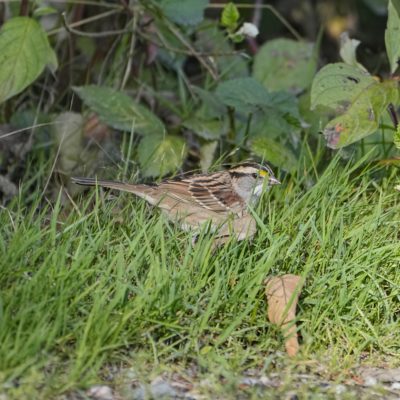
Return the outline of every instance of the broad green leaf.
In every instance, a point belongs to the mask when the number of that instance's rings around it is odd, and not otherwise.
[[[211,119],[223,116],[226,112],[226,108],[224,104],[216,97],[214,93],[208,91],[196,86],[192,87],[193,92],[197,94],[202,102],[201,109],[202,114],[205,118],[209,118]]]
[[[230,3],[226,4],[223,10],[221,17],[221,24],[225,27],[231,30],[235,30],[240,16],[238,9],[234,3],[230,2]]]
[[[0,103],[21,92],[36,79],[37,79],[47,65],[54,70],[57,68],[57,58],[48,41],[46,34],[39,24],[33,19],[26,17],[17,17],[11,19],[4,24],[0,32]]]
[[[348,32],[343,32],[340,37],[340,55],[342,59],[345,63],[361,69],[367,71],[362,64],[358,63],[356,55],[356,51],[358,47],[361,42],[358,40],[350,38]]]
[[[254,154],[266,161],[271,163],[276,166],[288,171],[292,170],[296,168],[296,159],[292,152],[288,148],[277,141],[264,136],[260,136],[251,140],[250,144],[250,148]]]
[[[225,133],[227,128],[224,120],[214,119],[205,119],[194,117],[183,122],[183,126],[192,131],[197,135],[207,140],[214,140],[218,139]]]
[[[271,95],[256,79],[248,77],[250,78],[242,78],[229,80],[219,84],[216,90],[216,94],[219,100],[227,106],[233,107],[242,112],[246,113],[253,112],[264,106],[271,106],[272,104]]]
[[[187,150],[185,142],[181,137],[169,135],[165,136],[158,135],[154,136],[145,136],[140,142],[138,148],[138,159],[143,171],[143,175],[146,177],[152,177],[161,176],[175,171],[180,168],[187,154]]]
[[[385,33],[385,41],[386,49],[390,65],[390,70],[392,74],[396,71],[400,64],[400,0],[389,0],[388,11],[388,16],[387,27]]]
[[[294,92],[298,92],[309,87],[316,71],[316,59],[313,45],[309,43],[300,42],[288,39],[276,39],[268,42],[260,48],[254,59],[253,72],[253,76],[263,84],[268,89],[272,91],[277,90],[289,90]]]
[[[258,126],[259,122],[264,123],[266,119],[271,119],[270,123],[277,125],[277,130],[282,133],[285,131],[293,131],[293,125],[299,125],[299,115],[297,101],[294,95],[288,92],[275,92],[269,93],[262,85],[262,84],[253,78],[241,78],[223,82],[217,87],[216,92],[217,97],[226,105],[235,108],[236,111],[247,116],[250,112],[254,115],[251,124],[252,132],[255,128],[259,130]]]
[[[364,90],[351,105],[343,115],[337,117],[329,122],[324,129],[324,136],[326,137],[328,146],[332,148],[338,148],[346,146],[363,138],[375,132],[378,128],[382,114],[390,103],[396,104],[399,99],[399,92],[397,86],[397,82],[391,81],[380,83],[376,82]]]
[[[155,134],[162,135],[165,131],[164,125],[160,119],[146,107],[137,103],[130,97],[124,93],[111,88],[92,85],[77,87],[73,88],[86,105],[94,111],[99,117],[101,121],[118,130],[138,132],[145,135],[150,135]]]
[[[298,124],[293,124],[288,122],[288,114],[284,114],[280,112],[275,110],[271,110],[259,116],[257,115],[252,119],[250,127],[250,137],[265,136],[272,139],[273,138],[288,137],[291,133],[295,134],[299,132],[299,128]]]
[[[329,64],[321,69],[317,74],[314,79],[311,90],[311,110],[320,105],[329,107],[333,109],[350,103],[355,98],[370,85],[377,82],[372,76],[356,67],[343,63]]]
[[[196,25],[202,21],[204,16],[204,11],[207,6],[209,2],[208,0],[160,0],[159,2],[160,6],[166,17],[175,22],[181,25]]]

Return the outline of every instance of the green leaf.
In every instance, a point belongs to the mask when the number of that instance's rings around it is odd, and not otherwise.
[[[391,103],[396,104],[399,99],[399,93],[396,81],[387,81],[382,83],[376,82],[365,89],[355,100],[344,114],[335,118],[328,123],[324,129],[324,135],[327,140],[328,146],[335,149],[346,146],[363,138],[373,133],[378,129],[381,118],[387,107]]]
[[[0,103],[19,93],[39,77],[46,65],[50,66],[54,71],[57,67],[57,58],[48,41],[46,33],[36,21],[27,17],[17,17],[11,19],[4,24],[0,32]]]
[[[266,118],[270,118],[272,123],[279,126],[279,131],[287,130],[293,131],[293,122],[295,119],[298,126],[299,116],[297,101],[293,94],[286,92],[277,92],[269,93],[262,85],[262,84],[253,78],[241,78],[223,82],[217,87],[216,94],[219,99],[226,105],[234,108],[239,113],[247,115],[252,112],[253,118],[251,125],[252,131],[258,127],[258,122],[264,122]]]
[[[181,137],[169,135],[170,136],[160,136],[145,136],[140,142],[138,148],[138,159],[143,171],[143,176],[148,177],[164,176],[164,175],[175,171],[180,168],[187,154],[187,150],[185,142]]]
[[[250,141],[250,148],[253,152],[255,154],[264,160],[270,162],[276,166],[288,171],[295,169],[297,162],[295,157],[291,151],[285,146],[277,141],[263,136],[259,136]]]
[[[49,6],[42,6],[35,9],[33,14],[36,17],[46,16],[52,14],[57,14],[58,12],[58,10],[53,7]]]
[[[223,10],[221,17],[221,24],[225,27],[232,31],[236,29],[238,21],[240,17],[240,15],[238,9],[234,3],[230,2],[230,3],[226,4]]]
[[[300,42],[288,39],[276,39],[268,42],[260,48],[254,59],[253,72],[253,76],[263,84],[268,90],[289,90],[297,93],[298,92],[309,87],[315,74],[316,66],[316,59],[313,45],[309,43]]]
[[[350,38],[348,32],[343,32],[340,37],[340,55],[343,61],[347,64],[357,67],[362,70],[367,71],[362,64],[358,63],[356,55],[356,51],[358,47],[361,42],[358,40]]]
[[[272,96],[256,79],[248,77],[249,78],[242,78],[229,80],[219,84],[216,90],[216,94],[219,100],[226,105],[234,108],[245,113],[253,112],[264,106],[272,106]]]
[[[340,106],[350,103],[354,99],[370,85],[376,83],[376,80],[366,72],[356,67],[343,63],[329,64],[321,69],[317,74],[314,79],[311,90],[311,110],[320,105],[329,107],[333,109]]]
[[[137,103],[130,97],[124,93],[111,88],[92,85],[75,87],[74,90],[84,102],[87,105],[98,115],[101,121],[118,130],[138,132],[145,135],[150,135],[155,134],[162,135],[165,131],[164,125],[160,119],[146,107]]]
[[[288,114],[284,114],[275,110],[271,110],[270,112],[264,113],[251,121],[250,130],[250,136],[254,137],[259,136],[266,136],[270,138],[288,137],[291,133],[296,134],[300,129],[287,121]]]
[[[201,108],[200,110],[204,116],[204,117],[209,118],[214,118],[223,116],[226,112],[226,108],[224,104],[216,97],[214,93],[208,91],[196,86],[193,86],[192,89],[194,93],[198,95],[199,98],[202,102]]]
[[[202,21],[204,16],[204,11],[207,6],[209,2],[208,0],[160,0],[159,3],[163,12],[167,18],[179,24],[184,25],[196,25]]]
[[[204,139],[209,140],[213,140],[218,139],[225,133],[227,129],[226,124],[224,120],[214,119],[204,119],[196,117],[193,117],[183,122],[183,126],[192,131],[198,136]]]
[[[389,0],[388,11],[388,16],[387,27],[385,33],[385,41],[386,49],[390,65],[390,70],[392,74],[394,73],[399,66],[400,62],[400,0]]]

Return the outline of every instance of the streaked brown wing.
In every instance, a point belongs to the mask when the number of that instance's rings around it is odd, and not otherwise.
[[[232,213],[239,214],[243,207],[242,200],[233,190],[230,176],[227,174],[216,173],[211,175],[196,177],[190,181],[189,190],[194,199],[204,207],[212,211],[219,213]]]
[[[228,214],[232,213],[240,215],[243,208],[243,201],[233,190],[229,174],[214,173],[216,174],[194,176],[188,179],[175,180],[165,181],[159,184],[158,188],[167,196],[174,199],[179,200],[185,203],[190,203],[220,214]]]
[[[194,203],[193,199],[189,190],[190,183],[188,181],[180,180],[168,180],[160,183],[157,188],[159,189],[161,196],[167,196],[173,199],[180,201],[184,203]]]

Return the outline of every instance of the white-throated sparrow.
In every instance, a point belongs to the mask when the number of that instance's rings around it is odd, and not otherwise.
[[[152,205],[159,207],[167,216],[171,220],[179,224],[183,230],[198,230],[204,223],[210,223],[211,230],[217,233],[215,245],[221,244],[227,241],[230,237],[234,236],[239,240],[252,237],[256,231],[256,224],[254,219],[248,211],[248,206],[254,206],[265,187],[281,183],[274,176],[273,172],[268,166],[251,163],[244,163],[226,170],[208,174],[188,175],[173,179],[163,181],[155,185],[135,184],[89,178],[71,178],[76,184],[92,186],[98,185],[107,188],[129,192],[144,199]]]

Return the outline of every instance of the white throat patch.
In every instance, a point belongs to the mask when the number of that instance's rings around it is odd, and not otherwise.
[[[261,196],[264,186],[263,182],[262,184],[261,182],[260,184],[256,185],[254,189],[253,194],[258,197]],[[267,187],[267,185],[265,185],[265,187]]]

